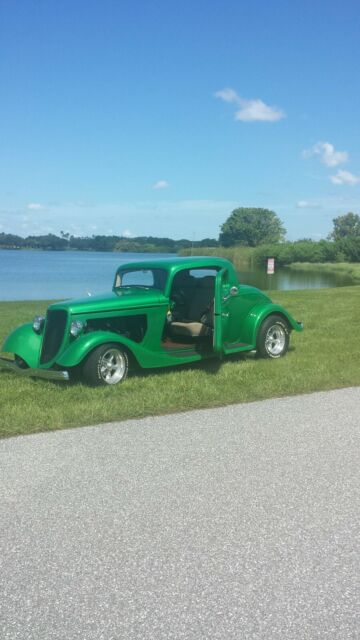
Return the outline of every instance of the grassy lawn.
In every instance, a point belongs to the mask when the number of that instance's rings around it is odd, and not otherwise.
[[[22,378],[0,369],[0,435],[6,436],[78,426],[227,404],[355,385],[360,385],[360,286],[332,289],[278,292],[272,294],[273,300],[282,304],[298,319],[305,322],[305,331],[299,334],[294,332],[291,337],[291,349],[285,358],[278,360],[261,360],[251,355],[224,359],[221,363],[216,360],[185,367],[136,373],[119,386],[93,389],[79,383],[53,383],[38,379]],[[47,302],[1,302],[0,307],[0,342],[12,328],[23,322],[31,320],[34,314],[46,311]]]

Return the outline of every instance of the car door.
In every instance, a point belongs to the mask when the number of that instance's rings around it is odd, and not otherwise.
[[[242,294],[239,286],[234,284],[229,283],[227,269],[223,269],[216,275],[215,286],[214,322],[213,350],[218,355],[228,354],[237,352],[250,350],[254,346],[248,343],[248,337],[242,328],[242,323],[255,303],[251,295]]]
[[[213,348],[215,353],[220,356],[224,353],[224,340],[226,336],[226,331],[228,319],[228,314],[224,301],[226,301],[229,286],[227,282],[227,269],[221,269],[216,276],[215,281],[214,313],[214,323]]]

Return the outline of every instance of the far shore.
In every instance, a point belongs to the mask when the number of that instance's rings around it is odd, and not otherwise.
[[[302,262],[293,263],[287,266],[295,270],[310,271],[314,271],[333,272],[341,274],[350,276],[354,281],[360,282],[360,263],[316,263]]]

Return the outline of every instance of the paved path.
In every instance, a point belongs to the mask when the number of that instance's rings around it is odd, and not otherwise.
[[[360,637],[359,556],[360,511],[359,468],[360,387],[203,411],[9,439],[0,442],[1,496],[0,610],[1,640],[250,640],[354,639]]]

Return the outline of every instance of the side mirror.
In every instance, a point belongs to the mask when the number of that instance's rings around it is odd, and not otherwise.
[[[235,296],[238,294],[238,289],[236,286],[232,286],[229,291],[229,294],[222,299],[222,302],[226,302],[230,297]]]

